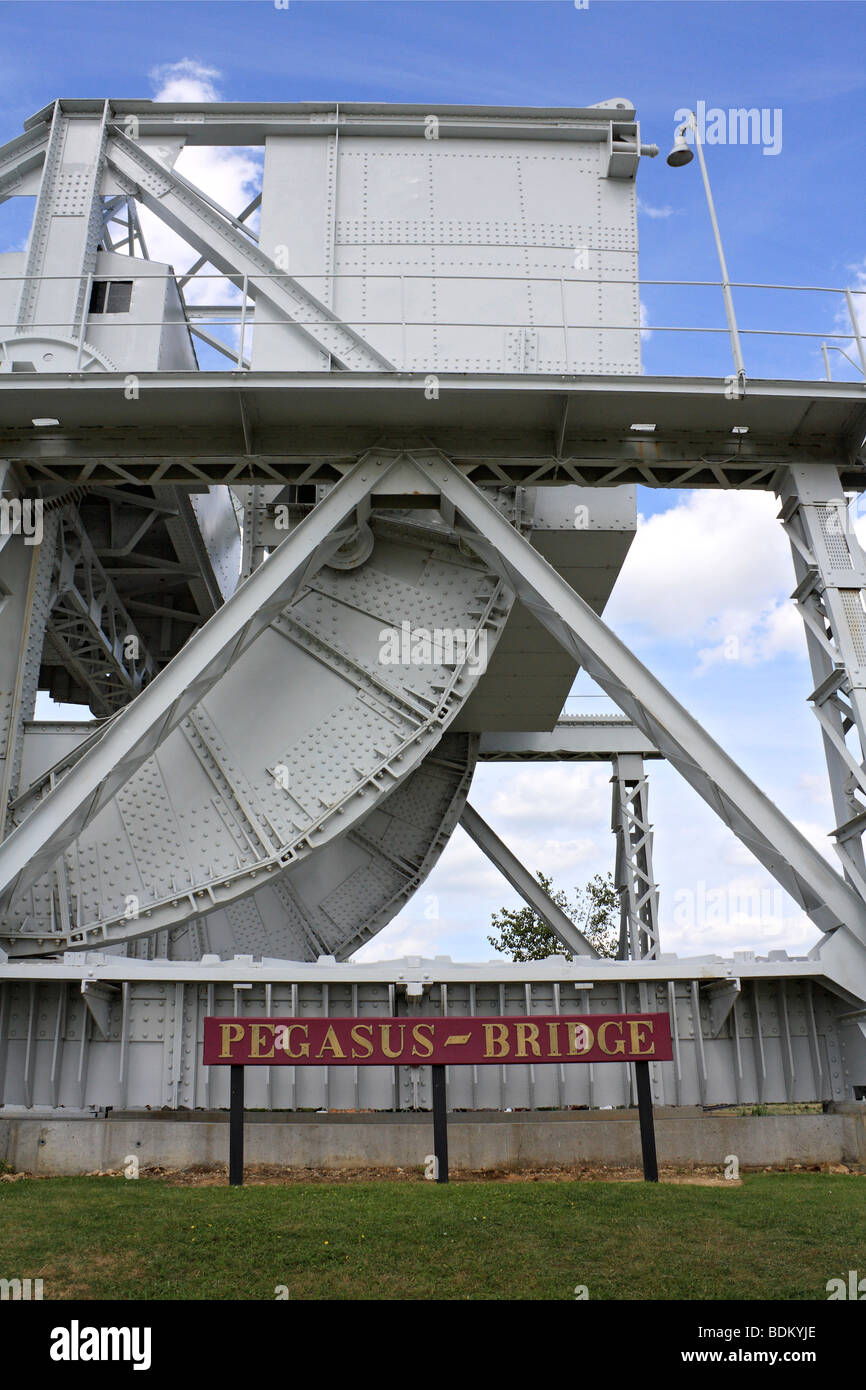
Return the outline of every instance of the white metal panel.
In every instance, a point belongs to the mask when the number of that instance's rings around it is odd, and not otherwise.
[[[91,954],[83,964],[0,966],[0,1114],[10,1116],[20,1108],[49,1112],[87,1107],[196,1109],[228,1106],[228,1069],[206,1069],[201,1062],[204,1015],[261,1017],[407,1016],[406,983],[417,982],[421,988],[419,1017],[608,1013],[647,1007],[671,1013],[676,1060],[654,1066],[654,1102],[669,1105],[841,1101],[866,1080],[863,1032],[840,1015],[840,999],[814,964],[798,961],[731,962],[711,958],[638,963],[586,962],[567,966],[562,957],[526,964],[463,965],[412,958],[360,967],[329,962],[254,965],[246,956],[222,963],[141,962]],[[629,1066],[465,1066],[449,1068],[449,1105],[454,1110],[624,1106],[633,1104]],[[256,1109],[405,1110],[430,1107],[430,1068],[280,1068],[248,1070],[248,1107]],[[708,994],[735,969],[743,971],[742,985],[721,1028],[714,1028]],[[96,1028],[82,997],[81,983],[100,991],[107,1031]]]
[[[392,361],[407,370],[633,372],[640,370],[635,189],[633,181],[607,178],[607,152],[604,144],[495,138],[427,139],[415,135],[335,136],[322,135],[268,138],[262,204],[262,246],[268,255],[287,257],[289,270]],[[321,355],[288,326],[274,327],[266,307],[259,306],[253,354],[254,368],[310,369]],[[623,282],[611,291],[597,283],[607,275]]]
[[[196,361],[170,265],[110,252],[97,252],[94,281],[132,281],[129,312],[87,312],[85,336],[87,343],[105,354],[119,371],[194,370]]]
[[[209,948],[229,954],[239,949],[289,957],[344,953],[386,923],[436,860],[461,811],[477,749],[464,737],[449,756],[436,746],[481,675],[470,646],[452,660],[444,653],[424,662],[382,663],[382,637],[411,619],[412,629],[478,632],[492,652],[507,617],[511,597],[439,527],[410,527],[377,519],[373,555],[357,569],[320,568],[301,595],[284,609],[92,820],[69,849],[11,908],[9,921],[37,934],[54,932],[62,920],[75,925],[103,923],[133,937],[214,917]],[[179,938],[181,956],[200,955],[192,929]],[[433,755],[413,787],[393,797],[428,753]],[[272,888],[284,876],[289,888],[259,895],[263,880]],[[364,824],[375,807],[380,821]]]

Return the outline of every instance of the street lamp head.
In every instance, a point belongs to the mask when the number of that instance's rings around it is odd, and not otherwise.
[[[684,128],[677,131],[673,148],[667,157],[666,163],[673,168],[689,164],[694,157],[694,152],[685,140]]]

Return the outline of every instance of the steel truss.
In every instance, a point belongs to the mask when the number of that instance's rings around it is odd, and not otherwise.
[[[862,490],[866,484],[861,448],[866,429],[863,387],[848,383],[750,382],[746,398],[728,401],[723,379],[609,376],[575,377],[439,374],[439,400],[425,400],[426,374],[363,372],[140,372],[138,401],[124,397],[125,374],[102,371],[78,377],[46,372],[0,376],[4,408],[0,431],[0,457],[10,459],[27,485],[91,483],[105,485],[332,484],[362,455],[374,448],[437,448],[476,484],[498,486],[578,485],[611,486],[636,482],[652,487],[773,490],[782,469],[808,461],[830,469],[846,489]],[[36,430],[31,421],[37,413],[57,417],[58,427]],[[634,431],[635,420],[656,421],[653,432]],[[100,419],[99,450],[93,451],[92,421]]]
[[[444,515],[634,723],[649,744],[667,758],[824,932],[844,936],[847,956],[862,967],[866,937],[866,907],[855,885],[845,881],[614,635],[603,622],[470,481],[442,454],[403,453],[365,457],[325,496],[133,704],[119,714],[103,735],[0,847],[0,883],[3,903],[38,876],[233,661],[237,659],[297,589],[349,532],[334,529],[364,513],[372,494],[440,497]],[[631,860],[630,876],[618,874],[620,888],[630,883],[627,917],[630,950],[644,956],[658,950],[645,790],[633,764],[623,763],[620,770],[629,794],[623,822],[623,862]],[[141,924],[117,924],[106,939],[119,940],[142,934]]]
[[[785,470],[777,489],[782,501],[781,520],[790,541],[797,583],[793,596],[804,622],[814,688],[809,698],[821,728],[836,822],[833,834],[846,876],[862,897],[866,897],[866,868],[862,839],[866,821],[866,558],[853,531],[838,472],[800,465]]]
[[[863,856],[866,623],[861,603],[866,573],[862,554],[847,534],[838,493],[863,475],[857,451],[865,412],[848,387],[811,388],[819,421],[803,430],[803,388],[793,392],[750,383],[745,399],[731,404],[709,383],[631,383],[621,378],[563,390],[526,378],[505,387],[513,400],[541,391],[552,409],[550,451],[520,456],[529,439],[500,432],[496,453],[476,454],[466,429],[467,383],[450,385],[434,426],[445,436],[462,430],[461,446],[404,455],[457,509],[477,550],[513,584],[519,595],[746,843],[820,926],[866,940],[866,868]],[[624,648],[481,495],[475,483],[593,482],[766,487],[772,477],[783,499],[783,520],[792,543],[816,686],[813,702],[824,736],[837,821],[836,837],[848,882],[844,883]],[[62,236],[77,238],[68,314],[70,334],[81,330],[98,241],[125,208],[127,249],[143,245],[134,204],[141,202],[200,253],[180,287],[209,261],[241,288],[245,300],[261,297],[340,366],[380,374],[392,365],[260,250],[246,223],[259,199],[236,216],[219,207],[144,146],[137,122],[144,120],[149,140],[164,134],[160,112],[131,105],[56,103],[0,152],[0,197],[43,169],[17,318],[19,332],[35,332],[56,230],[51,217],[62,201],[67,214]],[[64,522],[59,573],[69,574],[69,536],[75,535],[77,580],[60,584],[50,637],[107,712],[117,707],[96,668],[106,662],[123,691],[133,693],[154,670],[152,657],[130,676],[117,656],[118,632],[134,633],[134,624],[75,522]],[[203,437],[185,464],[197,481],[235,480],[252,466],[262,480],[329,481],[346,470],[366,505],[375,488],[372,471],[366,488],[357,430],[339,441],[339,422],[329,421],[330,449],[316,458],[325,425],[291,430],[304,465],[271,455],[262,402],[246,394],[238,400],[237,425],[243,442],[235,461],[223,452],[216,470]],[[106,449],[82,464],[67,406],[80,386],[62,390],[68,424],[33,443],[13,427],[9,453],[24,479],[95,481],[101,466],[111,479],[174,481],[175,462],[188,440],[174,437],[170,458],[153,452],[149,471],[140,470],[151,449],[131,411]],[[643,778],[617,776],[618,872],[630,951],[650,954],[658,949]],[[69,827],[82,822],[74,791],[103,747],[101,739],[0,850],[0,879],[7,892],[26,870],[14,841],[27,838],[31,867],[68,842]],[[140,743],[129,737],[109,782],[129,773],[154,736],[148,702],[139,698],[110,732],[148,727]],[[210,113],[201,132],[188,122],[181,133],[186,139],[215,142],[239,113]],[[598,139],[610,116],[578,117],[568,138]],[[256,118],[257,139],[297,118],[276,107]],[[380,376],[368,394],[381,438],[381,408],[395,387]],[[380,128],[380,118],[360,107],[349,115],[334,107],[327,119]],[[178,381],[190,435],[190,399],[210,410],[213,400]],[[630,438],[635,413],[655,421],[652,437]],[[593,410],[609,420],[622,413],[620,433],[592,428]],[[62,789],[69,806],[69,823],[47,810]],[[355,389],[345,401],[352,419],[364,418],[363,399]],[[320,376],[315,391],[328,419],[330,378]],[[172,665],[196,667],[195,637]],[[153,388],[168,406],[173,385],[162,375]],[[76,166],[69,164],[66,134],[76,123]],[[318,520],[345,488],[342,482],[311,516]],[[232,603],[212,621],[232,633]],[[835,448],[846,459],[840,473],[823,460]],[[793,460],[804,448],[823,462],[803,465]],[[25,409],[31,383],[13,383]],[[549,134],[550,120],[528,122],[539,135]],[[293,533],[291,545],[303,550],[304,524]],[[51,393],[50,381],[40,372],[39,391]],[[862,746],[852,752],[849,736],[856,732]],[[187,689],[202,691],[200,671]],[[785,424],[790,399],[796,427]],[[83,388],[89,393],[102,384],[94,377]],[[571,406],[580,397],[579,424]],[[261,629],[250,619],[244,634]],[[42,839],[39,820],[52,830]],[[305,558],[317,554],[324,534]]]
[[[244,296],[264,298],[274,310],[325,351],[335,364],[343,369],[388,370],[392,365],[354,330],[341,323],[337,316],[258,248],[240,218],[231,217],[181,177],[113,126],[107,143],[106,160],[124,192],[138,200],[200,253],[202,258],[236,281],[241,278]]]
[[[427,1008],[501,1011],[518,997],[552,1011],[588,1005],[671,1009],[676,1056],[665,1100],[706,1104],[713,1065],[725,1077],[726,1099],[845,1099],[842,1037],[854,1035],[850,1056],[863,1057],[866,987],[866,560],[849,525],[843,490],[866,487],[862,448],[866,417],[862,385],[752,381],[733,402],[723,380],[440,373],[435,410],[425,398],[426,373],[403,373],[263,252],[247,223],[261,196],[236,215],[220,207],[156,156],[157,145],[244,143],[326,127],[330,133],[424,132],[420,108],[386,116],[364,107],[215,109],[188,119],[152,103],[54,103],[0,150],[0,201],[15,191],[39,191],[15,323],[18,334],[35,338],[48,322],[72,351],[77,369],[2,376],[1,475],[4,485],[57,493],[38,555],[0,535],[10,602],[1,631],[15,636],[0,665],[6,703],[0,710],[0,824],[15,827],[0,845],[0,910],[46,872],[205,695],[375,509],[432,504],[623,711],[627,719],[591,735],[566,719],[549,735],[484,734],[480,757],[611,761],[621,961],[608,965],[470,806],[462,824],[576,959],[575,966],[488,970],[482,979],[413,965],[378,985],[376,1004],[394,1012],[401,991]],[[843,879],[488,500],[482,489],[575,483],[595,487],[623,484],[776,490],[791,545],[815,688],[811,699],[824,739]],[[202,1008],[228,1008],[231,988],[261,985],[261,1009],[298,1009],[298,987],[311,977],[238,964],[136,972],[137,961],[95,972],[82,956],[40,984],[0,965],[0,1092],[8,1037],[23,1041],[23,1077],[13,1074],[0,1101],[87,1105],[89,1053],[121,1037],[117,1104],[132,1103],[130,1045],[163,1041],[166,1105],[218,1102],[211,1080],[184,1071]],[[644,758],[666,757],[826,934],[807,961],[727,964],[661,961]],[[123,375],[83,341],[96,256],[102,248],[147,256],[137,210],[139,202],[181,236],[198,256],[176,282],[191,333],[231,357],[228,347],[194,321],[183,292],[202,267],[213,264],[238,289],[241,340],[236,373],[138,373],[139,395],[126,398]],[[247,519],[260,522],[271,490],[316,487],[318,501],[270,556],[252,524],[244,538],[246,582],[224,605],[193,554],[190,568],[138,552],[138,543],[166,507],[160,489],[204,489],[219,482],[248,488]],[[108,723],[35,785],[19,788],[24,719],[40,682],[39,654],[46,643]],[[631,112],[525,113],[491,124],[480,112],[455,108],[442,116],[444,134],[595,141],[618,137],[609,177],[629,177],[644,148]],[[243,371],[243,327],[257,302],[319,348],[328,373]],[[97,543],[75,506],[81,489],[135,502],[133,532]],[[321,1006],[365,1012],[358,991],[369,973],[320,963]],[[631,1082],[609,1094],[588,1068],[586,1095],[533,1080],[535,1103],[629,1103]],[[2,944],[21,956],[88,947],[60,905],[59,929],[45,942],[15,931]],[[131,944],[153,933],[139,921],[101,926],[98,941]],[[214,614],[186,643],[153,641],[155,623],[193,625]],[[140,1038],[134,1004],[155,1017],[166,1004],[167,1031]],[[396,1076],[373,1101],[373,1107],[407,1103]],[[325,1072],[314,1101],[329,1106],[344,1083]],[[175,607],[168,590],[179,583],[193,590],[197,612]],[[64,1046],[77,1054],[73,1090],[64,1082]],[[68,286],[49,273],[61,245]],[[483,1086],[465,1081],[467,1107],[478,1105]],[[171,924],[141,948],[164,950]],[[138,661],[124,658],[123,638],[137,638]],[[284,1102],[306,1103],[294,1076]],[[203,918],[190,931],[209,950]],[[511,1096],[503,1069],[497,1100]],[[46,1039],[39,1023],[54,1008]],[[66,152],[73,121],[75,159]]]
[[[60,782],[0,846],[0,903],[4,904],[40,876],[214,684],[280,612],[306,580],[354,532],[356,509],[363,509],[377,469],[360,467],[332,492],[190,640],[167,667],[117,717]],[[119,927],[119,936],[144,934],[141,929],[130,932]],[[340,529],[349,515],[353,522],[344,532]]]
[[[658,914],[658,889],[653,877],[652,852],[653,831],[648,818],[648,782],[641,757],[633,753],[613,756],[612,826],[616,839],[615,885],[620,896],[620,928],[619,959],[657,959],[660,954]]]
[[[866,904],[827,864],[825,860],[636,658],[593,611],[503,518],[481,493],[445,457],[413,454],[409,461],[455,509],[456,525],[480,556],[516,591],[520,598],[664,756],[702,796],[824,931],[844,928],[866,944]]]
[[[62,662],[91,697],[91,707],[98,717],[108,716],[128,703],[156,673],[157,665],[135,623],[103,567],[74,507],[61,511],[52,585],[51,612],[46,631]]]

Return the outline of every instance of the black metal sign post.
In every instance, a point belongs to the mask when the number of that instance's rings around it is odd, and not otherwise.
[[[436,1182],[448,1184],[447,1096],[446,1091],[446,1069],[444,1064],[434,1064],[431,1069],[432,1073],[432,1095],[434,1142],[434,1153],[436,1160]]]
[[[658,1182],[658,1172],[650,1075],[648,1061],[638,1061],[634,1062],[638,1104],[644,1180],[648,1182]]]
[[[229,1148],[229,1186],[239,1186],[243,1184],[244,1158],[244,1097],[245,1065],[231,1065],[230,1070],[230,1125]]]

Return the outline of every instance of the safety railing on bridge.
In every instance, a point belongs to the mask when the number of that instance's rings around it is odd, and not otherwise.
[[[733,324],[723,321],[720,282],[652,279],[374,272],[360,274],[292,275],[310,297],[308,314],[294,322],[314,341],[318,327],[344,326],[366,340],[396,372],[478,372],[583,375],[624,372],[664,376],[734,376],[739,350],[749,378],[866,381],[866,288],[731,282],[738,315]],[[88,277],[82,298],[79,278],[0,276],[0,372],[98,369],[101,355],[127,370],[146,369],[147,333],[191,335],[198,352],[172,371],[219,370],[229,361],[235,370],[297,368],[297,356],[276,345],[299,330],[268,303],[265,283],[277,276],[233,277],[220,274],[168,275],[139,270],[132,258],[128,267]],[[23,287],[38,283],[43,311],[16,329],[16,307]],[[28,356],[22,342],[50,338],[75,346],[72,360],[46,349]],[[82,301],[86,307],[84,323],[69,321]],[[162,287],[167,279],[173,288],[168,299]]]

